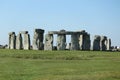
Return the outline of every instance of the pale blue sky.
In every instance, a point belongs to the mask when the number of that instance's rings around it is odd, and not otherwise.
[[[120,46],[120,4],[120,0],[0,0],[0,44],[7,44],[8,42],[8,33],[15,30],[16,34],[20,31],[26,30],[29,31],[29,32],[31,36],[31,41],[33,36],[33,31],[36,27],[37,28],[45,29],[46,34],[48,32],[46,31],[58,30],[63,29],[72,31],[85,30],[89,33],[91,34],[91,38],[93,38],[94,35],[105,35],[112,39],[112,45],[115,45]]]

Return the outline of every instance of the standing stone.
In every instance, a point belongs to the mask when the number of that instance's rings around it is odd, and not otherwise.
[[[44,50],[53,50],[53,34],[46,34],[45,37],[45,41]]]
[[[73,33],[72,35],[71,33],[71,45],[70,50],[79,50],[79,35],[77,33]]]
[[[93,50],[98,51],[100,50],[100,39],[101,39],[99,35],[95,35],[94,37],[93,46]]]
[[[43,40],[44,36],[44,30],[40,29],[36,29],[34,30],[33,43],[33,50],[43,50],[44,48]]]
[[[10,34],[9,32],[9,49],[16,49],[16,37],[15,32],[11,32]]]
[[[84,45],[85,45],[84,50],[90,50],[91,42],[90,38],[90,34],[86,34],[85,36],[85,40]]]
[[[22,40],[22,48],[25,50],[30,50],[30,34],[29,36],[28,31],[21,31],[20,34],[23,34],[24,38]]]
[[[25,50],[30,50],[30,34],[29,36],[28,32],[24,34],[24,45],[23,46]]]
[[[91,43],[90,38],[90,34],[84,33],[86,34],[81,34],[79,37],[79,46],[80,50],[90,50]]]
[[[79,36],[79,46],[80,50],[83,50],[84,40],[83,36],[84,37],[82,34]]]
[[[66,35],[64,34],[58,34],[57,37],[57,50],[65,50],[66,48]]]
[[[111,49],[111,39],[107,39],[107,50],[110,51]]]
[[[19,33],[16,38],[16,49],[22,50],[21,49],[23,48],[22,41],[22,37],[21,33]]]
[[[107,47],[106,45],[107,41],[107,37],[105,36],[101,36],[100,47],[101,52],[102,51],[106,51]]]

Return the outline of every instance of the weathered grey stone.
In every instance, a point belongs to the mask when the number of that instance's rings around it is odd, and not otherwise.
[[[74,33],[71,35],[71,39],[70,50],[79,50],[79,35]]]
[[[111,39],[107,39],[107,50],[110,51],[111,49]]]
[[[16,37],[15,32],[10,32],[9,35],[9,49],[15,49],[16,47]]]
[[[66,32],[65,30],[60,30],[58,34],[57,35],[57,50],[65,50],[66,46],[66,34],[63,33],[67,33]],[[63,34],[61,34],[62,32]]]
[[[28,34],[28,31],[21,31],[18,33],[24,34]]]
[[[85,34],[86,33],[85,30],[77,31],[69,31],[61,30],[59,31],[49,31],[48,34],[64,34],[68,35],[77,34]]]
[[[20,42],[20,44],[17,44],[15,45],[22,46],[22,49],[24,49],[25,50],[29,50],[30,48],[30,34],[29,36],[28,31],[20,31],[17,38],[19,38],[17,39],[22,41],[17,41],[15,41],[19,43]],[[23,39],[22,37],[22,33],[24,37]],[[21,49],[21,48],[17,47],[19,48],[17,49]]]
[[[45,41],[44,50],[53,50],[53,34],[46,34],[45,37]]]
[[[43,40],[44,36],[44,30],[40,29],[36,29],[34,30],[33,43],[33,50],[43,50],[44,48]]]
[[[24,34],[24,41],[23,46],[24,50],[30,50],[30,35],[27,33],[29,32],[25,33]]]
[[[84,49],[85,50],[90,50],[91,45],[90,34],[86,34],[84,40],[85,38],[84,46],[85,44]]]
[[[103,51],[110,50],[111,44],[111,40],[109,38],[108,40],[106,36],[100,36],[96,35],[94,38],[93,45],[93,50],[99,50]]]
[[[58,50],[64,50],[66,46],[66,35],[71,35],[71,44],[69,46],[70,50],[79,50],[81,47],[81,50],[90,50],[90,35],[86,32],[84,31],[86,30],[77,31],[73,32],[75,31],[69,31],[61,30],[59,31],[49,31],[48,34],[57,34],[58,35],[57,40],[57,46]]]
[[[79,35],[79,49],[82,50],[83,50],[84,43],[84,39],[83,35]]]
[[[107,37],[105,36],[101,36],[100,47],[101,52],[102,51],[106,51],[107,47],[106,48],[107,41]]]
[[[65,50],[66,48],[66,35],[64,34],[58,34],[57,37],[57,50]]]
[[[67,31],[49,31],[48,34],[72,34],[74,32],[69,31],[65,32]]]
[[[91,44],[90,38],[90,34],[86,34],[88,33],[84,34],[81,34],[79,37],[79,46],[80,50],[90,50],[90,45],[91,47],[90,43]]]
[[[16,37],[16,49],[22,50],[21,49],[23,48],[22,39],[22,35],[19,33]]]
[[[101,37],[99,35],[95,35],[94,37],[93,46],[93,50],[98,51],[100,50],[100,41]]]

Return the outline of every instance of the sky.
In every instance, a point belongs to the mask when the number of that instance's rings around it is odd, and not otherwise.
[[[101,35],[106,36],[112,40],[112,45],[115,46],[120,46],[120,4],[120,0],[0,0],[0,44],[5,45],[3,44],[8,44],[8,33],[13,31],[17,34],[16,35],[20,32],[18,31],[29,31],[29,33],[31,37],[31,41],[32,41],[34,28],[35,29],[38,28],[43,29],[45,30],[45,34],[49,31],[58,31],[62,29],[64,29],[67,31],[73,31],[86,30],[86,32],[90,33],[91,37],[91,41],[94,37],[94,35]]]

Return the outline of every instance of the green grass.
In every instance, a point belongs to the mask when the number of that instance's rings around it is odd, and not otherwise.
[[[110,52],[92,51],[40,51],[28,50],[30,51],[24,50],[14,50],[0,49],[0,80],[120,80],[120,52]]]

